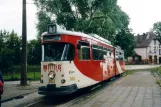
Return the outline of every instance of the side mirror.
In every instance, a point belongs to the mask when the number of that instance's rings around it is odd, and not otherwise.
[[[81,46],[80,44],[77,44],[77,48],[78,50],[82,47]]]

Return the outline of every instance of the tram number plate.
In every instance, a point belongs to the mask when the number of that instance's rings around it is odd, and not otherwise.
[[[74,81],[75,79],[75,77],[70,77],[70,81]]]
[[[55,83],[55,79],[49,79],[49,83]]]

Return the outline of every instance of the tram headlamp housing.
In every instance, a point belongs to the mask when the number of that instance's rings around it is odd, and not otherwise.
[[[43,80],[40,80],[40,83],[43,83]]]
[[[48,75],[50,79],[54,79],[56,75],[54,71],[51,71],[51,73],[50,71]]]
[[[62,79],[61,82],[63,84],[67,81],[64,79]]]

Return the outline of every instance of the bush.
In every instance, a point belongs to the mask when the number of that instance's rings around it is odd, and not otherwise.
[[[35,66],[29,65],[27,71],[28,69],[27,74],[28,81],[29,80],[40,80],[41,67],[39,65]],[[14,66],[12,72],[11,72],[7,74],[3,74],[4,79],[5,81],[9,81],[20,80],[21,76],[21,68],[18,64],[17,66]]]
[[[13,60],[14,56],[13,58],[14,51],[10,49],[6,48],[2,48],[0,52],[0,68],[3,73],[7,73],[12,71],[13,67]]]

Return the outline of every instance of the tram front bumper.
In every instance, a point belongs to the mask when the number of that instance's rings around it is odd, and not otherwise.
[[[39,87],[38,94],[49,95],[65,95],[70,94],[77,91],[77,89],[78,89],[76,84],[74,84],[66,86],[62,86],[58,88],[58,86],[57,88],[55,84],[50,84],[46,86],[43,86]]]

